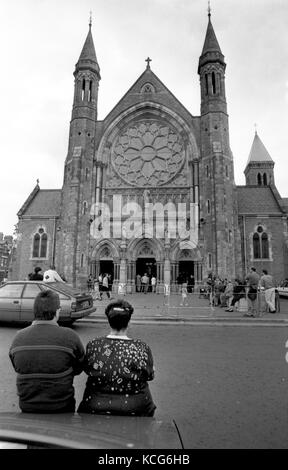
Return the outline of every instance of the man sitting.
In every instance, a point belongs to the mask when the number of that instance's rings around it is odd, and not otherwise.
[[[17,375],[17,388],[20,409],[24,412],[43,413],[75,412],[75,403],[73,382],[74,376],[82,372],[85,353],[83,345],[78,335],[71,329],[59,326],[57,322],[60,310],[60,302],[58,294],[50,290],[45,290],[38,294],[34,303],[34,320],[32,325],[19,331],[14,338],[9,352],[9,356]]]

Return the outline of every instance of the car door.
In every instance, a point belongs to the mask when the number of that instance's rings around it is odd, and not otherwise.
[[[26,283],[22,296],[21,303],[21,310],[20,317],[21,321],[32,321],[34,320],[34,316],[33,309],[35,299],[37,295],[41,290],[37,282]]]
[[[7,283],[0,287],[0,321],[20,321],[21,296],[24,284],[22,283],[15,283],[11,284]]]

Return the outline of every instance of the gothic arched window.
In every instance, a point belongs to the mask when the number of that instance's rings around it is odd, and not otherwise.
[[[84,101],[85,95],[85,79],[83,79],[82,84],[82,88],[81,97],[82,101]]]
[[[207,203],[207,214],[210,214],[211,208],[210,204],[210,200],[208,198]]]
[[[258,259],[261,258],[260,253],[260,240],[259,235],[258,233],[254,233],[253,238],[253,249],[254,259]]]
[[[254,259],[269,259],[269,242],[267,233],[263,231],[263,227],[258,225],[257,232],[254,233],[253,238],[253,253]]]
[[[205,81],[206,91],[206,95],[208,95],[209,90],[208,75],[209,74],[205,74]]]
[[[262,177],[260,173],[258,173],[257,178],[257,183],[260,187],[262,184]]]
[[[40,228],[33,238],[32,257],[35,258],[46,258],[47,256],[48,241],[48,237],[43,228]]]
[[[212,92],[215,96],[216,92],[216,77],[215,72],[212,72]]]
[[[263,175],[263,185],[266,186],[267,186],[267,175],[265,172]]]

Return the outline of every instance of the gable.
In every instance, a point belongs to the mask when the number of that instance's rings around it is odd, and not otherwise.
[[[56,217],[60,215],[61,190],[39,190],[31,194],[27,200],[18,213],[18,216],[47,216]]]
[[[114,120],[117,116],[125,110],[130,108],[133,106],[146,101],[149,102],[157,103],[170,109],[179,114],[188,122],[194,119],[192,115],[151,70],[149,67],[143,73],[105,118],[103,123],[107,124]]]

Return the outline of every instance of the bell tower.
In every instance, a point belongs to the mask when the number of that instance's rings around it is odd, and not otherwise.
[[[95,133],[97,117],[98,90],[100,78],[100,69],[97,59],[91,30],[92,22],[90,17],[88,33],[74,72],[74,96],[69,135],[68,151],[65,163],[61,205],[61,215],[57,235],[57,246],[62,247],[57,256],[60,265],[59,269],[67,274],[67,281],[76,286],[76,272],[78,277],[87,277],[87,272],[89,237],[89,216],[92,199],[93,158],[95,147]]]
[[[201,139],[201,158],[199,171],[200,187],[200,225],[204,246],[204,276],[211,272],[222,277],[235,277],[234,237],[235,215],[235,190],[233,160],[229,142],[229,127],[227,109],[225,85],[225,73],[226,65],[211,20],[211,10],[209,5],[208,14],[208,22],[205,39],[201,55],[199,59],[198,72],[200,77],[201,103],[200,131]]]

